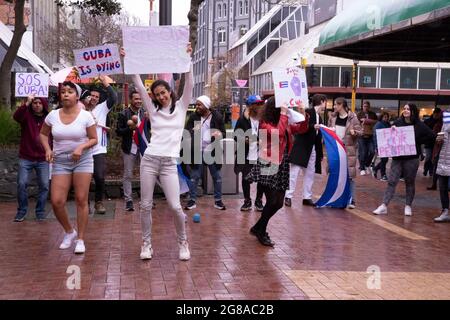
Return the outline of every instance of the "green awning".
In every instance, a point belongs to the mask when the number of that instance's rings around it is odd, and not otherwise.
[[[450,61],[450,56],[444,58],[442,53],[438,54],[439,59],[435,60],[430,56],[427,60],[427,54],[417,54],[415,59],[413,54],[406,54],[407,60],[402,57],[407,45],[413,46],[412,51],[431,50],[430,45],[435,49],[442,47],[448,48],[450,28],[449,22],[450,14],[450,0],[369,0],[355,2],[354,7],[347,9],[332,19],[324,28],[321,33],[318,46],[314,52],[349,58],[364,60],[397,60],[436,61]],[[415,33],[416,28],[420,33]],[[397,45],[393,44],[397,40]]]

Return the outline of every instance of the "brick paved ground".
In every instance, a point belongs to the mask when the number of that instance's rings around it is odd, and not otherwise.
[[[367,177],[357,177],[357,210],[315,209],[301,206],[300,198],[294,198],[292,208],[283,208],[270,222],[269,231],[276,244],[275,248],[263,247],[247,232],[258,217],[258,212],[243,213],[239,211],[241,200],[231,196],[224,199],[228,208],[225,212],[212,209],[212,197],[201,197],[197,210],[188,213],[187,229],[193,258],[188,262],[179,261],[173,221],[167,211],[163,200],[159,200],[154,215],[154,259],[144,262],[139,259],[141,231],[138,211],[132,214],[124,213],[122,200],[109,203],[107,207],[116,212],[105,217],[90,219],[86,240],[87,254],[78,257],[69,250],[59,250],[58,246],[63,236],[62,229],[54,218],[41,223],[30,219],[22,223],[14,223],[15,203],[0,203],[0,256],[0,299],[427,299],[450,298],[450,224],[436,224],[431,221],[439,212],[439,193],[425,190],[430,178],[418,177],[416,197],[412,217],[403,217],[404,186],[399,184],[398,195],[389,206],[389,215],[380,217],[369,214],[380,202],[386,183]],[[66,281],[70,275],[66,271],[70,265],[79,266],[81,271],[81,290],[67,290]],[[315,187],[315,194],[320,194],[325,184],[321,176]],[[194,212],[201,213],[201,224],[193,223],[191,217]],[[375,272],[379,267],[381,278]]]

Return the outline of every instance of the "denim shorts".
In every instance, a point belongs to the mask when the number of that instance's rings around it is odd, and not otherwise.
[[[62,175],[76,173],[93,173],[94,169],[93,155],[91,149],[81,155],[80,159],[76,162],[72,160],[72,153],[64,153],[58,154],[54,156],[54,161],[52,165],[52,176],[57,175]]]

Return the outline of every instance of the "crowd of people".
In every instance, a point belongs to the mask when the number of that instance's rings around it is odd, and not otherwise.
[[[226,136],[223,118],[213,107],[209,97],[201,96],[195,99],[196,110],[187,118],[188,105],[192,102],[193,75],[191,70],[185,74],[184,93],[179,99],[170,84],[163,80],[156,80],[148,92],[138,75],[133,76],[135,89],[129,93],[130,104],[119,113],[116,132],[122,141],[123,169],[123,192],[126,211],[134,211],[131,182],[135,165],[140,166],[140,213],[142,232],[141,260],[147,260],[153,257],[152,236],[152,211],[154,207],[154,191],[156,183],[162,188],[169,208],[174,217],[180,260],[189,260],[191,256],[185,227],[186,217],[184,211],[196,208],[197,188],[205,167],[210,171],[214,189],[214,207],[219,210],[227,210],[222,198],[222,141]],[[22,134],[19,157],[18,192],[18,208],[14,221],[24,221],[28,208],[27,186],[30,172],[35,169],[38,178],[39,194],[35,212],[38,220],[45,220],[45,205],[50,187],[52,208],[65,233],[59,249],[68,249],[75,242],[75,253],[85,253],[86,247],[84,241],[89,215],[89,191],[92,177],[95,182],[95,214],[104,214],[106,209],[103,203],[109,128],[106,124],[106,118],[112,107],[118,103],[117,93],[104,77],[100,77],[103,88],[84,91],[73,82],[64,82],[60,89],[60,108],[48,112],[46,99],[30,97],[14,114],[14,119],[21,124]],[[242,175],[243,203],[240,210],[246,212],[254,208],[262,214],[249,231],[264,246],[275,246],[267,230],[270,220],[283,206],[291,207],[299,173],[303,173],[302,205],[315,206],[312,190],[316,174],[322,174],[323,144],[320,127],[325,125],[323,115],[326,111],[327,97],[321,94],[312,96],[310,109],[301,104],[295,110],[278,104],[274,97],[264,100],[255,95],[248,97],[245,110],[235,125],[234,134],[236,149],[234,172]],[[333,130],[345,146],[350,180],[351,197],[347,205],[351,209],[356,207],[355,179],[357,175],[371,175],[388,182],[381,205],[372,212],[377,215],[385,214],[400,179],[404,179],[406,188],[405,216],[411,216],[415,190],[415,182],[424,145],[426,154],[423,174],[433,176],[430,191],[439,185],[442,210],[436,222],[450,222],[448,188],[450,172],[450,114],[436,108],[431,118],[424,122],[420,120],[417,106],[411,103],[404,105],[400,118],[391,125],[388,113],[382,112],[378,117],[372,110],[369,102],[365,101],[360,112],[356,114],[351,111],[345,98],[336,98],[326,126]],[[415,133],[416,155],[393,157],[388,171],[388,158],[377,157],[377,129],[412,126]],[[189,199],[183,210],[180,198],[179,157],[192,159],[183,164],[188,177]],[[68,194],[73,186],[77,212],[77,229],[73,226],[68,216],[66,205]],[[252,204],[251,183],[256,184],[256,195]],[[100,101],[101,91],[106,91],[106,100]],[[188,154],[182,147],[182,142],[189,147]],[[193,50],[188,44],[187,54]]]

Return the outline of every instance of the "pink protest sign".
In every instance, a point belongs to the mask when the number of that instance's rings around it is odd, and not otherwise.
[[[377,129],[376,131],[378,150],[378,156],[382,158],[385,157],[391,157],[413,155],[417,154],[415,139],[414,126],[406,126],[404,127],[396,127],[384,129]]]

